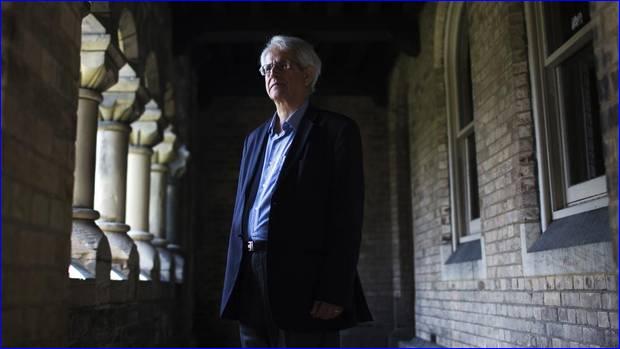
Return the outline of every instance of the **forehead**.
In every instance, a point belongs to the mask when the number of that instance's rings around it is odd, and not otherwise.
[[[290,59],[294,58],[294,57],[293,53],[289,50],[283,50],[278,48],[274,48],[270,50],[265,54],[265,62],[269,62],[277,60]]]

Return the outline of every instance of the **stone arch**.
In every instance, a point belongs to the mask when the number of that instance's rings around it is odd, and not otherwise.
[[[119,48],[128,60],[133,61],[137,61],[139,56],[139,51],[137,29],[135,23],[134,17],[128,9],[123,9],[119,18],[118,32],[117,30]]]
[[[461,28],[462,15],[465,8],[464,4],[461,2],[456,3],[450,3],[445,5],[446,7],[442,28],[442,36],[439,42],[436,41],[437,46],[441,46],[441,64],[444,68],[444,76],[447,95],[450,96],[450,90],[451,85],[450,81],[455,79],[453,78],[449,78],[455,74],[454,70],[455,69],[459,46],[459,31]],[[456,105],[456,101],[449,98],[447,105],[449,114],[451,109]],[[435,39],[438,39],[437,34]]]
[[[144,80],[145,86],[151,94],[151,95],[158,96],[160,95],[160,83],[158,63],[157,57],[154,52],[150,52],[147,56],[145,63],[144,74]]]
[[[433,64],[434,68],[441,68],[444,63],[444,44],[446,24],[448,9],[451,4],[444,2],[440,2],[436,4],[436,8],[434,28],[433,49]]]

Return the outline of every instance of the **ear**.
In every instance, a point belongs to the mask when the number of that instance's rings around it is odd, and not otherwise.
[[[315,68],[311,66],[309,66],[304,69],[304,85],[308,87],[312,84],[313,79],[315,70]]]

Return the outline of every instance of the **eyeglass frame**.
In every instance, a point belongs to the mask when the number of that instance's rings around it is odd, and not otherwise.
[[[296,61],[287,59],[280,61],[275,61],[266,64],[259,67],[259,73],[263,76],[271,75],[276,67],[280,71],[286,71],[291,70],[294,65],[302,69],[303,69],[302,65]],[[266,66],[272,66],[267,70]]]

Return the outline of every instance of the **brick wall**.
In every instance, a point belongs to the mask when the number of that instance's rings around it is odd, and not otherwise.
[[[68,346],[75,347],[107,347],[114,346],[137,347],[150,347],[187,345],[191,342],[187,332],[179,328],[175,322],[184,323],[183,314],[186,310],[182,308],[183,301],[179,300],[179,295],[184,291],[182,285],[166,283],[139,282],[136,292],[130,294],[125,281],[113,281],[103,285],[92,280],[70,280],[70,288],[72,296],[69,302],[69,323]],[[113,302],[108,296],[118,298]]]
[[[525,24],[523,14],[523,4],[513,3],[498,6],[472,5],[469,12],[471,26],[470,33],[474,104],[481,212],[481,222],[486,244],[485,248],[489,278],[522,276],[519,223],[538,222],[537,195],[535,186],[532,119],[530,110],[527,62],[527,53],[524,36]]]
[[[618,174],[617,170],[618,158],[618,31],[618,4],[613,2],[592,2],[591,7],[593,20],[597,23],[594,33],[594,44],[599,92],[601,103],[602,123],[604,130],[604,141],[607,176],[607,186],[609,193],[610,201],[609,205],[611,232],[614,250],[614,258],[618,261],[617,249],[618,245]]]
[[[435,23],[443,24],[444,11],[435,10],[446,5],[427,4],[420,15],[421,54],[414,58],[401,58],[392,76],[407,75],[409,79],[408,110],[410,121],[413,223],[415,254],[415,322],[417,335],[425,339],[435,336],[440,344],[447,346],[616,346],[618,338],[617,275],[603,272],[537,275],[525,274],[522,231],[538,227],[539,217],[535,168],[533,120],[531,109],[524,8],[522,3],[474,3],[467,6],[469,19],[475,120],[483,244],[483,258],[486,264],[486,278],[444,281],[439,250],[442,235],[450,231],[448,171],[446,97],[444,89],[444,62],[438,63],[436,50],[443,51],[443,28],[434,27]],[[605,108],[611,129],[606,136],[608,152],[606,156],[609,182],[615,181],[617,130],[617,45],[613,35],[609,39],[601,33],[616,32],[616,4],[600,5],[605,15],[595,6],[594,18],[602,18],[595,41],[599,63],[598,77],[609,89]],[[611,212],[616,212],[617,200],[613,183],[610,190]],[[612,218],[612,235],[618,234],[615,214]]]
[[[74,156],[74,148],[79,70],[80,28],[83,4],[74,3],[56,4],[10,4],[2,3],[3,18],[2,167],[3,208],[2,217],[2,287],[3,345],[13,346],[66,345],[67,315],[65,304],[68,282],[67,269],[69,257]]]
[[[418,336],[430,339],[428,334],[432,332],[432,324],[436,317],[433,308],[428,307],[428,301],[436,291],[436,283],[440,278],[440,255],[439,246],[442,234],[450,229],[448,157],[448,142],[446,128],[447,121],[446,116],[443,70],[434,68],[434,57],[428,48],[433,46],[433,37],[432,32],[435,19],[435,6],[426,6],[420,16],[421,41],[422,53],[415,58],[401,57],[393,76],[407,76],[409,81],[407,100],[405,104],[409,115],[410,151],[409,161],[411,170],[411,177],[414,243],[415,297],[415,326]]]
[[[387,118],[389,171],[390,217],[392,249],[392,273],[394,320],[394,328],[389,346],[396,346],[397,340],[408,339],[414,337],[414,273],[411,182],[409,122],[408,103],[409,85],[406,59],[403,55],[395,64],[390,83],[389,94],[392,99],[389,103]]]

